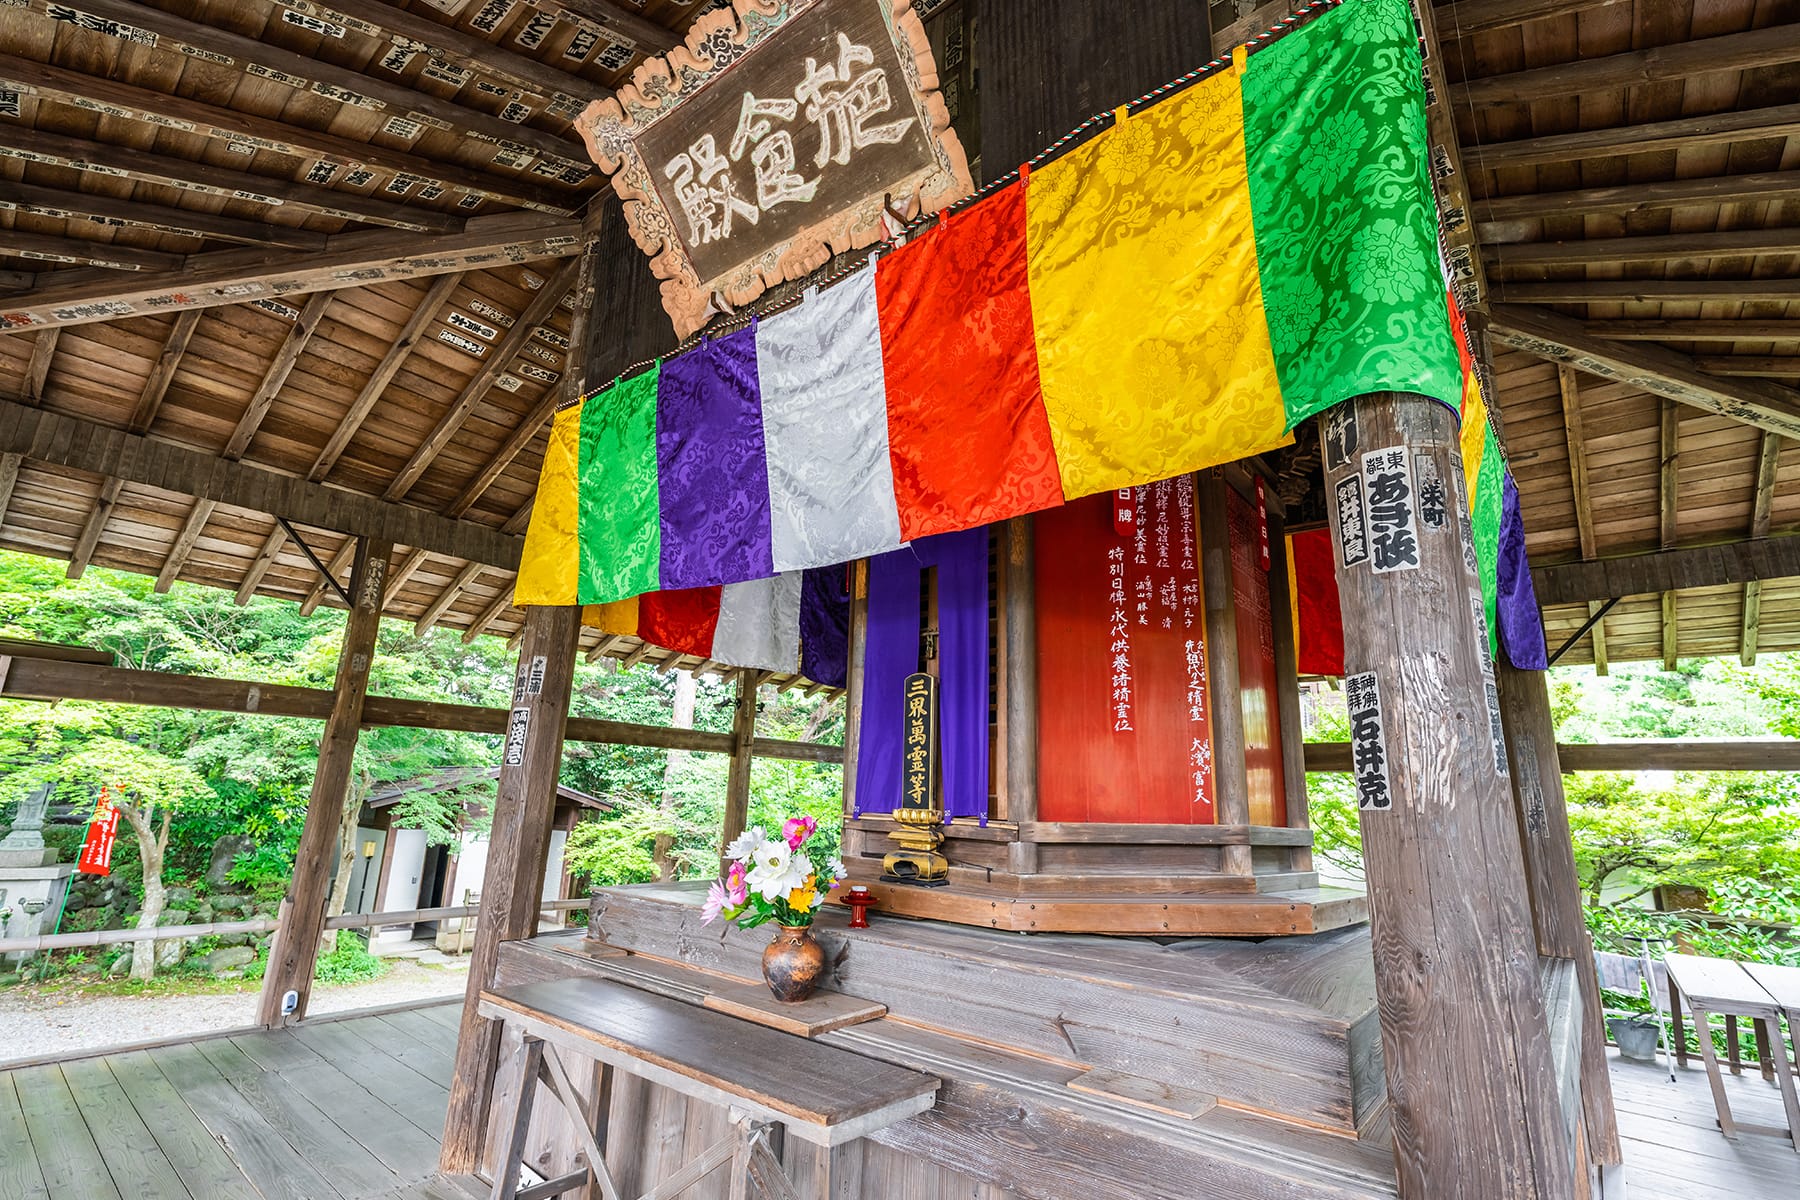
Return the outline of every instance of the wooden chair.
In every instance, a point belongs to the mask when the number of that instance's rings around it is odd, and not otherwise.
[[[606,1113],[589,1111],[573,1081],[567,1055],[588,1059],[730,1110],[729,1132],[636,1200],[671,1200],[717,1169],[729,1167],[731,1200],[747,1200],[752,1188],[766,1200],[811,1200],[793,1186],[770,1143],[778,1130],[824,1148],[839,1146],[933,1107],[939,1083],[934,1077],[619,983],[587,979],[561,980],[482,992],[478,1011],[522,1035],[514,1062],[520,1086],[512,1092],[493,1182],[492,1200],[545,1200],[594,1182],[604,1200],[623,1200],[606,1165],[603,1129]],[[523,1189],[519,1185],[521,1163],[539,1081],[551,1091],[571,1121],[587,1161],[577,1170]]]

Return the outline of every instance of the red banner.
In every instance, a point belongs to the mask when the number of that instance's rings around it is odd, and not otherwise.
[[[85,874],[108,876],[110,872],[110,863],[121,814],[111,801],[109,790],[103,787],[78,860],[78,871]]]

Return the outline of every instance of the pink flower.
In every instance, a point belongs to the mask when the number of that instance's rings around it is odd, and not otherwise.
[[[727,904],[734,908],[741,907],[747,902],[748,896],[746,869],[742,863],[735,862],[730,865],[723,887],[723,893]]]
[[[703,905],[703,922],[708,924],[720,916],[728,901],[728,896],[724,884],[720,881],[715,880],[710,887]]]
[[[797,851],[810,838],[817,828],[817,821],[808,815],[787,820],[782,827],[782,835],[791,849]]]

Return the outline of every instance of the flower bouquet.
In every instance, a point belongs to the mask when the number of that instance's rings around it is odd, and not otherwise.
[[[805,999],[816,986],[824,965],[824,953],[809,933],[815,913],[846,874],[841,859],[818,861],[804,848],[818,826],[814,818],[802,815],[783,822],[779,837],[772,837],[760,826],[752,826],[726,848],[726,855],[731,861],[723,879],[713,881],[702,910],[706,924],[722,916],[745,930],[774,920],[780,928],[763,956],[763,974],[776,998],[790,1003]]]

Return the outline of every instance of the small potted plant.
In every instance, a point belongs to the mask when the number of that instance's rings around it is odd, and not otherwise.
[[[712,883],[702,912],[705,923],[722,916],[745,930],[774,920],[779,928],[762,958],[763,975],[775,998],[791,1004],[806,999],[815,990],[824,967],[824,952],[810,933],[815,913],[846,874],[842,862],[835,858],[820,863],[805,847],[818,826],[813,817],[803,816],[785,820],[778,837],[771,837],[761,826],[752,826],[725,849],[730,862],[725,877]]]

